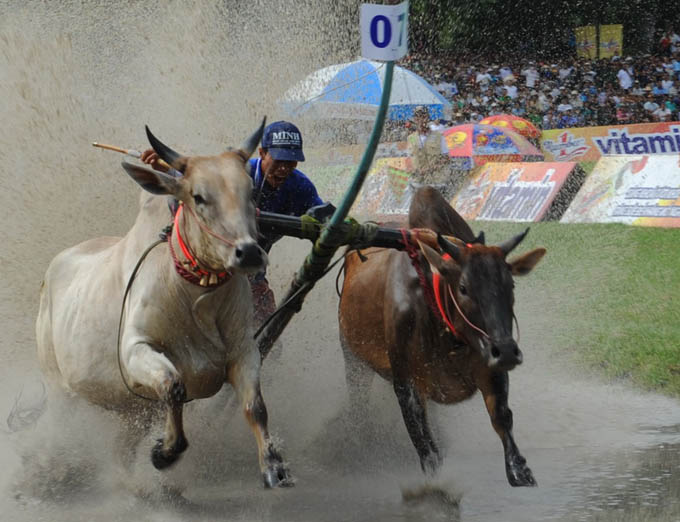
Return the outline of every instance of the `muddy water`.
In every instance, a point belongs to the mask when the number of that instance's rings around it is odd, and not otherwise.
[[[241,414],[231,407],[229,391],[187,407],[187,433],[191,446],[174,469],[162,474],[153,470],[147,456],[160,425],[142,446],[133,476],[118,475],[110,452],[119,421],[108,413],[52,395],[37,424],[13,414],[18,394],[21,413],[41,404],[41,377],[36,368],[33,330],[39,281],[50,259],[64,247],[93,236],[124,233],[136,214],[137,190],[117,166],[121,158],[89,147],[92,140],[143,148],[143,125],[147,122],[164,141],[187,153],[211,153],[240,140],[263,113],[278,117],[273,101],[296,77],[321,65],[347,58],[353,41],[329,44],[326,34],[345,34],[346,3],[248,2],[248,9],[216,8],[207,2],[84,3],[0,2],[0,140],[3,224],[0,228],[0,332],[0,520],[24,521],[123,520],[161,521],[264,520],[470,520],[474,521],[603,520],[680,520],[680,404],[676,401],[594,381],[567,366],[551,348],[552,325],[561,324],[557,296],[544,286],[532,285],[530,276],[518,283],[518,309],[526,364],[512,373],[510,403],[515,415],[515,436],[538,481],[538,489],[513,489],[506,484],[501,444],[493,432],[479,396],[458,407],[432,407],[432,416],[446,455],[441,475],[427,481],[422,477],[389,385],[376,379],[371,392],[371,419],[357,419],[344,409],[346,395],[335,315],[337,304],[332,275],[318,285],[284,335],[280,353],[275,352],[263,370],[263,387],[272,425],[297,480],[296,488],[264,492],[260,483],[253,440]],[[274,247],[271,278],[279,296],[310,245],[290,238]],[[548,256],[542,270],[556,270]],[[306,27],[302,38],[291,27]]]
[[[335,319],[336,299],[331,276],[317,287],[284,335],[282,350],[265,363],[263,385],[273,431],[278,437],[298,483],[290,490],[264,491],[259,483],[254,442],[241,415],[229,405],[229,392],[187,407],[187,432],[191,445],[177,466],[165,476],[152,470],[148,457],[152,436],[143,445],[131,483],[147,487],[160,481],[182,492],[186,502],[162,498],[140,500],[123,487],[114,472],[110,451],[116,419],[82,405],[66,405],[68,415],[50,423],[50,409],[33,428],[3,436],[0,457],[7,471],[1,507],[14,520],[288,520],[292,521],[387,520],[539,521],[544,520],[679,520],[680,506],[680,405],[674,400],[594,382],[564,368],[550,352],[542,322],[531,321],[540,311],[539,304],[527,305],[532,297],[545,297],[544,290],[533,288],[528,279],[517,285],[525,364],[511,373],[511,405],[515,415],[515,436],[540,485],[534,489],[510,488],[505,478],[501,445],[489,423],[480,396],[456,407],[432,407],[437,433],[447,454],[441,474],[428,481],[421,476],[392,392],[382,380],[374,381],[371,397],[372,419],[357,419],[344,410],[345,392]],[[27,365],[3,369],[1,412],[8,411],[23,382],[25,394],[39,395],[36,372]],[[271,278],[279,281],[278,294],[300,261],[308,244],[292,239],[275,246]],[[28,457],[22,466],[18,456]],[[160,424],[152,435],[160,435]]]

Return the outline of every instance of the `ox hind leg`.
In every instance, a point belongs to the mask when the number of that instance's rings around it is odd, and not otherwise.
[[[479,379],[478,386],[483,394],[486,407],[494,429],[502,441],[504,451],[505,465],[508,482],[513,486],[537,486],[531,469],[526,465],[526,460],[521,454],[516,444],[512,433],[513,421],[513,415],[508,405],[509,379],[507,372],[488,372]]]
[[[131,386],[140,385],[146,389],[154,390],[158,399],[164,403],[166,410],[166,416],[165,429],[163,438],[159,439],[152,449],[151,456],[152,463],[156,469],[162,470],[174,464],[188,446],[188,442],[185,436],[183,428],[183,405],[186,400],[186,388],[177,369],[164,354],[142,341],[123,351],[123,359],[125,363],[128,375],[128,381]]]
[[[264,484],[266,488],[292,486],[293,482],[288,469],[270,437],[268,430],[268,416],[266,407],[260,390],[259,373],[261,363],[260,354],[257,349],[249,350],[242,358],[229,366],[227,374],[230,383],[234,389],[241,404],[246,418],[255,436],[258,448],[258,458]]]

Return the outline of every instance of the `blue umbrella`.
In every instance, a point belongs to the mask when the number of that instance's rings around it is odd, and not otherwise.
[[[320,119],[342,118],[347,119],[373,120],[379,106],[384,80],[384,64],[366,60],[359,60],[353,62],[329,66],[316,71],[285,93],[281,104],[292,117],[307,116]],[[427,108],[431,119],[446,118],[450,112],[451,105],[435,88],[418,75],[401,67],[394,67],[394,72],[388,116],[392,120],[406,120],[412,118],[415,107],[422,106]]]

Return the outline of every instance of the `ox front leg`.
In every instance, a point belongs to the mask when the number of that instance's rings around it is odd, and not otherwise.
[[[484,396],[485,404],[493,426],[503,444],[507,479],[511,486],[537,486],[531,469],[527,466],[526,460],[521,454],[514,440],[512,432],[513,424],[513,415],[508,405],[509,379],[507,372],[492,373],[488,372],[479,380],[478,385]]]
[[[412,442],[419,456],[422,470],[426,473],[433,474],[437,471],[441,463],[441,457],[428,423],[425,401],[418,393],[411,381],[394,380],[394,390],[398,400],[406,427]]]
[[[128,350],[124,350],[124,360],[128,376],[128,384],[134,388],[154,391],[157,399],[165,404],[167,411],[164,435],[155,445],[152,449],[151,456],[152,463],[157,469],[162,470],[172,465],[189,446],[183,430],[183,404],[186,399],[186,388],[176,368],[165,355],[155,350],[148,344],[141,342],[134,345]]]
[[[170,392],[166,395],[165,400],[167,411],[164,437],[158,440],[152,449],[151,458],[153,465],[160,470],[164,469],[172,465],[188,447],[188,443],[183,430],[183,404],[186,399],[186,391],[183,383],[177,382],[171,386]]]
[[[228,373],[229,382],[235,390],[243,409],[246,418],[255,436],[258,448],[258,458],[264,484],[267,488],[292,486],[293,482],[288,469],[270,437],[268,430],[268,413],[260,389],[259,375],[261,361],[258,349],[253,349],[243,358],[230,366]]]

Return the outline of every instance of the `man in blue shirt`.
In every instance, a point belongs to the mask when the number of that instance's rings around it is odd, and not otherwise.
[[[290,122],[280,121],[271,124],[265,128],[259,153],[260,157],[249,160],[250,175],[253,180],[254,190],[253,198],[257,208],[263,211],[296,216],[301,216],[311,208],[324,203],[318,195],[316,188],[306,175],[296,169],[298,163],[305,160],[302,147],[302,137],[298,128]],[[281,236],[266,235],[260,238],[260,245],[267,253],[272,246]]]
[[[298,128],[290,122],[279,121],[271,124],[265,128],[259,153],[260,157],[249,160],[250,172],[254,187],[253,197],[256,207],[263,211],[296,216],[301,216],[311,208],[325,204],[318,195],[314,185],[305,174],[296,169],[298,163],[305,160],[302,145],[302,137]],[[274,294],[270,288],[264,272],[249,276],[255,310],[255,326],[261,325],[276,309]],[[281,239],[282,235],[262,234],[258,240],[261,247],[268,253],[275,242]]]
[[[249,173],[253,181],[253,197],[256,207],[262,211],[297,216],[305,214],[310,208],[324,205],[314,185],[305,174],[296,169],[298,162],[304,161],[301,133],[297,127],[291,123],[283,121],[277,121],[266,127],[263,134],[259,157],[249,160]],[[263,271],[249,277],[255,311],[255,323],[258,328],[276,309],[275,298]],[[142,153],[141,160],[155,169],[167,172],[168,168],[159,163],[157,154],[151,148]],[[281,239],[282,235],[268,234],[260,234],[258,244],[268,253],[275,242]],[[334,209],[330,204],[326,204],[326,214]]]

